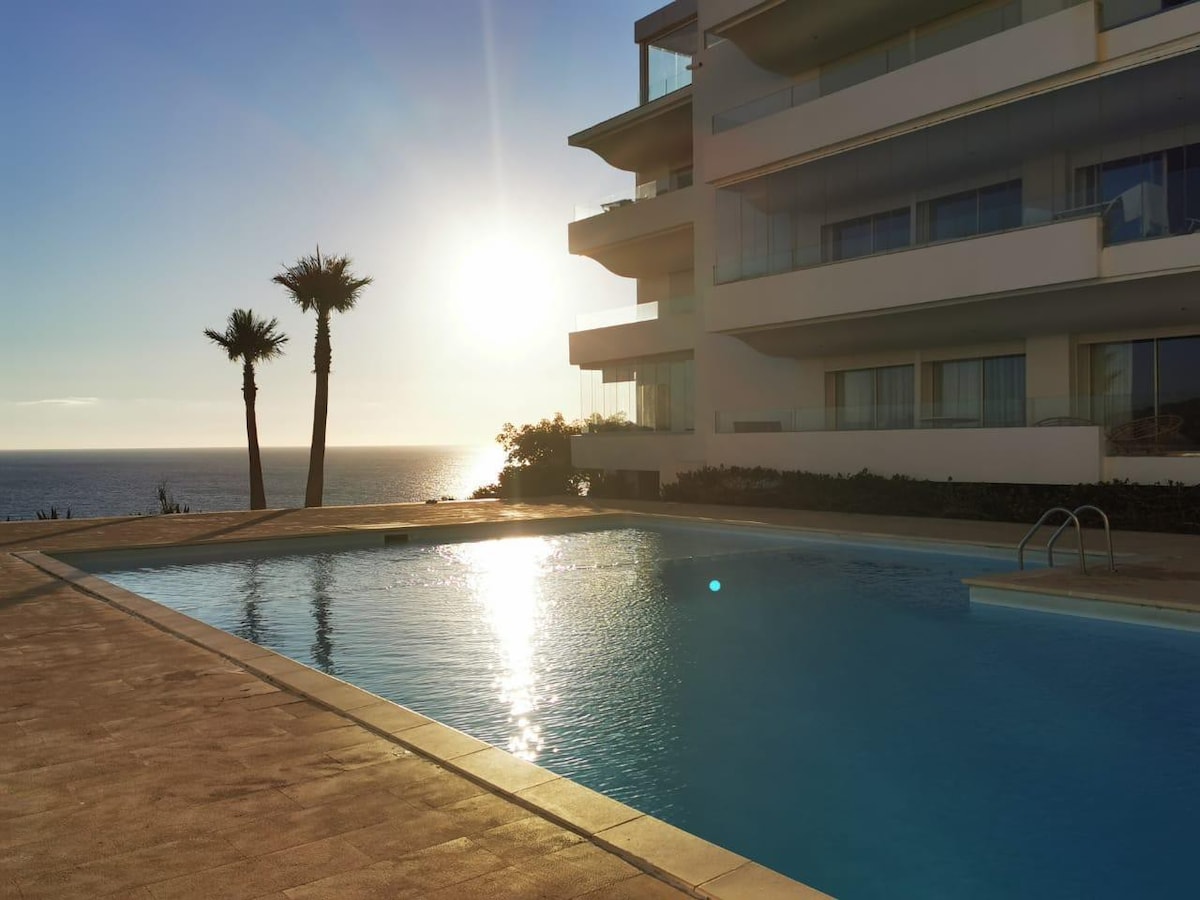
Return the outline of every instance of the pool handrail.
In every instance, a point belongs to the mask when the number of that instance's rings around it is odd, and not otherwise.
[[[1081,513],[1089,511],[1096,513],[1100,517],[1104,528],[1109,564],[1109,572],[1116,572],[1115,561],[1111,533],[1110,521],[1107,515],[1098,507],[1089,504],[1080,506],[1073,510],[1073,514],[1077,519],[1081,519]],[[1048,554],[1052,563],[1052,552],[1054,544],[1069,524],[1069,520],[1063,522],[1051,537],[1048,543]]]
[[[1067,517],[1060,529],[1060,531],[1069,524],[1073,524],[1076,529],[1079,558],[1080,572],[1086,575],[1086,565],[1083,548],[1082,531],[1077,515],[1064,507],[1054,507],[1045,511],[1020,541],[1017,547],[1018,565],[1022,571],[1024,567],[1023,555],[1026,545],[1045,522],[1054,514],[1061,513]],[[1048,565],[1053,568],[1053,537],[1047,546]]]

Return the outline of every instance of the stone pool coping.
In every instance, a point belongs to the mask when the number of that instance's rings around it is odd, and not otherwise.
[[[304,697],[390,741],[416,753],[577,834],[661,880],[698,897],[714,900],[820,900],[829,896],[734,853],[414,711],[124,589],[40,551],[22,551],[13,556],[103,602],[175,636],[221,656],[271,684]]]

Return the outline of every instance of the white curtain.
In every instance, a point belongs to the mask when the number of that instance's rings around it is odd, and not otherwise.
[[[837,428],[842,429],[868,429],[874,427],[875,395],[875,369],[864,369],[839,372],[836,376],[837,408]]]
[[[979,425],[981,418],[981,361],[976,359],[945,362],[936,365],[935,396],[935,417],[943,420],[944,425]]]
[[[1025,425],[1025,405],[1026,385],[1024,356],[987,358],[983,361],[984,371],[983,424],[987,427],[1020,427]]]
[[[1093,345],[1091,353],[1091,368],[1093,403],[1093,418],[1108,427],[1129,421],[1132,417],[1133,373],[1133,344],[1129,342]]]

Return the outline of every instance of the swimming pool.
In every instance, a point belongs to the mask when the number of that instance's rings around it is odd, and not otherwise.
[[[883,897],[959,898],[1180,896],[1191,891],[1194,812],[1200,799],[1200,713],[1192,696],[1200,678],[1200,634],[994,607],[970,607],[961,577],[1012,569],[1011,558],[806,539],[787,534],[656,526],[193,562],[89,569],[120,585],[418,710],[846,900]]]

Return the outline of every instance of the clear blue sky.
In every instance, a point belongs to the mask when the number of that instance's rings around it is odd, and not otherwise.
[[[239,369],[201,336],[205,327],[219,328],[235,305],[278,318],[291,339],[286,357],[259,370],[259,429],[264,445],[305,445],[311,429],[313,321],[292,306],[270,277],[315,246],[353,255],[357,271],[376,278],[355,311],[334,319],[329,444],[487,443],[505,420],[528,421],[558,411],[578,415],[578,374],[567,365],[567,335],[578,313],[632,302],[632,284],[566,252],[566,227],[575,206],[625,188],[632,177],[565,143],[568,134],[636,105],[638,69],[632,22],[662,4],[629,0],[401,0],[337,3],[296,0],[0,1],[0,448],[234,446],[244,442]]]

